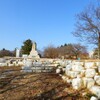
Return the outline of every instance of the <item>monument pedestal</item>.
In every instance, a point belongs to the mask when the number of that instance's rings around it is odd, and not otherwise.
[[[31,51],[29,57],[30,58],[40,58],[37,51]]]
[[[29,55],[29,58],[40,58],[37,51],[36,50],[36,44],[37,43],[33,42],[32,47],[32,49]]]

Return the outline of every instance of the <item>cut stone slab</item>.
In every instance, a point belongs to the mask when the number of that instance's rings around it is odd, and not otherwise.
[[[95,77],[94,75],[94,79],[98,86],[99,84],[100,86],[100,75],[96,75]]]
[[[72,80],[72,85],[73,89],[76,89],[77,90],[82,88],[83,83],[81,78],[76,78]]]
[[[99,100],[100,98],[100,86],[92,86],[89,90],[98,97]]]
[[[82,77],[83,82],[83,86],[89,89],[90,88],[95,85],[95,80],[94,82],[93,78],[88,78],[84,77],[83,79]]]
[[[95,76],[96,74],[96,70],[94,69],[86,69],[86,71],[85,75],[87,78],[91,78]]]

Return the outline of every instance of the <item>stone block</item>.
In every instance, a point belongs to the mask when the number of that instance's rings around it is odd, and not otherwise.
[[[36,68],[35,72],[43,72],[41,70],[37,69]]]
[[[83,83],[81,78],[74,78],[76,79],[72,79],[72,85],[73,89],[76,89],[77,90],[82,88],[83,87]]]
[[[100,73],[100,66],[98,66],[98,73]]]
[[[22,70],[31,70],[31,67],[23,66],[22,65]]]
[[[85,70],[83,69],[85,68],[80,65],[72,65],[72,70],[74,71],[78,71]]]
[[[45,69],[45,67],[43,66],[41,66],[41,69]]]
[[[94,75],[94,79],[98,86],[99,84],[100,86],[100,75],[96,75],[95,77]]]
[[[83,79],[82,77],[83,82],[83,86],[89,89],[90,88],[95,85],[95,80],[94,82],[93,78],[88,78],[84,77]]]
[[[62,77],[61,75],[62,79],[66,82],[68,78],[67,76],[62,75]]]
[[[95,62],[96,64],[96,66],[100,66],[100,62]]]
[[[66,75],[72,78],[76,78],[80,73],[81,72],[70,71],[66,71]]]
[[[32,72],[32,70],[21,70],[24,72]]]
[[[66,65],[66,70],[68,71],[72,70],[72,65],[70,64],[68,65]]]
[[[93,96],[89,99],[92,100],[98,100],[98,98]]]
[[[31,60],[27,60],[25,63],[25,66],[29,66],[27,67],[33,66],[33,64]]]
[[[51,72],[53,71],[49,69],[47,70],[45,71],[47,72]]]
[[[86,70],[81,70],[80,75],[82,77],[86,76],[85,75]]]
[[[54,68],[49,66],[48,69],[51,70]]]
[[[59,74],[61,73],[61,69],[57,68],[59,69],[56,69],[56,73]]]
[[[7,66],[7,63],[0,63],[0,67],[5,66]]]
[[[32,72],[36,72],[36,70],[32,69]]]
[[[82,66],[84,65],[84,62],[78,62],[76,61],[72,64]]]
[[[42,70],[42,72],[47,72],[47,70]]]
[[[41,67],[35,67],[36,70],[41,70]]]
[[[96,74],[96,70],[94,69],[86,69],[85,75],[87,78],[91,78],[95,76]]]
[[[66,70],[66,68],[62,68],[62,71],[65,72]]]
[[[32,70],[36,70],[36,67],[31,67]]]
[[[85,66],[86,69],[90,68],[89,69],[94,67],[95,65],[95,63],[93,62],[85,62],[84,66]]]
[[[100,86],[92,86],[89,90],[98,97],[99,100],[100,98]]]

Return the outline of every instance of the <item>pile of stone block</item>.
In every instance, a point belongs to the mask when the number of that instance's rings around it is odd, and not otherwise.
[[[3,66],[7,66],[6,60],[4,58],[0,58],[0,66],[2,67]]]
[[[23,59],[10,58],[9,59],[5,58],[0,58],[0,67],[9,66],[23,66],[24,65],[23,60]]]
[[[90,89],[88,90],[90,91],[98,97],[99,100],[100,98],[100,62],[98,61],[99,62],[89,61],[71,61],[71,62],[66,64],[66,68],[64,70],[63,66],[62,68],[57,68],[56,73],[60,74],[60,75],[64,81],[69,83],[72,84],[73,89],[80,90],[84,88]],[[61,71],[64,71],[64,74],[61,74]]]
[[[22,66],[22,71],[27,72],[53,72],[55,67],[53,63],[47,62],[45,62],[37,61],[28,60],[26,61],[24,66]]]

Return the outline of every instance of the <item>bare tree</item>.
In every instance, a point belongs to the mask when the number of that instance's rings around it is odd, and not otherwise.
[[[57,58],[58,56],[58,51],[55,47],[51,46],[49,46],[45,48],[44,51],[44,57],[51,58]]]
[[[83,58],[82,56],[83,54],[86,58],[87,50],[86,51],[87,48],[86,47],[80,44],[68,44],[63,46],[62,46],[58,48],[57,48],[59,52],[60,56],[64,56],[64,57],[69,59],[76,58],[77,60],[78,57]]]
[[[82,55],[87,53],[86,47],[79,44],[74,44],[73,45],[72,44],[73,48],[72,50],[73,54],[76,58],[76,60],[79,56],[79,59]]]
[[[98,52],[99,58],[100,60],[100,6],[98,3],[98,6],[90,5],[82,12],[77,15],[76,18],[77,16],[76,28],[74,32],[72,33],[77,37],[78,37],[82,40],[84,40],[88,42],[89,43],[95,44],[98,45],[99,53]]]
[[[0,49],[0,57],[9,56],[15,56],[14,51],[6,50],[4,47],[1,51]]]

